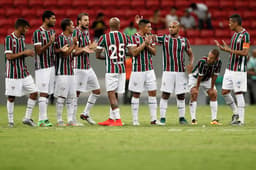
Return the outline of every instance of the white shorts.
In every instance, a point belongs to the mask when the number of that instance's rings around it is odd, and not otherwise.
[[[53,94],[54,92],[55,75],[55,67],[49,67],[51,68],[40,69],[35,71],[35,78],[36,84],[40,93],[42,93]]]
[[[199,86],[202,90],[207,97],[208,95],[207,91],[208,93],[208,91],[211,87],[211,79],[212,81],[211,77],[210,79],[206,81],[202,81],[200,82],[200,86]],[[195,87],[196,87],[197,83],[197,78],[194,77],[193,74],[189,74],[189,80],[188,87],[190,92],[192,88]],[[216,89],[215,85],[214,88],[215,89]]]
[[[75,80],[76,82],[76,90],[82,92],[86,92],[98,89],[100,89],[100,86],[96,75],[93,69],[91,68],[87,70],[83,69],[74,69]]]
[[[246,92],[247,90],[247,72],[229,71],[231,70],[226,69],[225,72],[223,79],[222,89],[230,90],[234,90],[234,92]]]
[[[75,77],[72,75],[60,75],[56,76],[56,82],[54,96],[57,97],[72,98],[76,97],[75,81]]]
[[[129,89],[130,91],[140,93],[144,91],[153,91],[157,89],[156,81],[156,77],[153,69],[149,71],[141,72],[132,72],[130,78],[129,85]]]
[[[163,92],[171,93],[175,93],[176,95],[181,94],[183,94],[187,92],[187,86],[188,82],[186,73],[184,72],[176,72],[164,71],[162,76],[162,80],[161,89],[159,89]]]
[[[105,76],[105,84],[107,93],[109,91],[115,91],[117,93],[121,94],[125,92],[125,88],[126,74],[124,73],[118,74],[120,73],[106,73]]]
[[[7,96],[15,96],[20,97],[25,95],[28,94],[34,93],[38,91],[33,79],[31,75],[30,75],[25,78],[21,79],[16,79],[6,78],[5,81],[5,85],[6,89],[5,94]]]

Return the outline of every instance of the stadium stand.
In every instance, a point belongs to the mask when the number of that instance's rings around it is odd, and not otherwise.
[[[219,39],[228,39],[230,36],[230,31],[228,31],[228,24],[227,20],[230,15],[237,13],[241,15],[244,20],[243,25],[251,34],[252,43],[256,37],[256,30],[255,32],[256,23],[254,20],[256,4],[256,0],[250,0],[246,1],[242,0],[184,0],[177,1],[167,0],[117,0],[119,1],[111,0],[72,0],[74,1],[66,0],[0,0],[1,9],[0,10],[0,21],[1,25],[0,32],[0,43],[2,44],[6,35],[12,30],[14,21],[20,16],[29,20],[32,26],[32,32],[41,25],[41,15],[46,8],[52,10],[56,13],[57,19],[56,31],[62,31],[58,28],[61,19],[67,17],[75,20],[78,13],[83,11],[89,13],[92,22],[94,20],[98,12],[103,12],[107,18],[114,16],[118,16],[121,20],[121,29],[124,29],[133,19],[136,14],[144,15],[144,18],[148,18],[153,15],[153,11],[156,9],[161,9],[161,15],[164,17],[169,12],[171,7],[174,6],[178,8],[177,14],[181,17],[184,11],[192,2],[201,2],[207,5],[211,14],[212,24],[214,28],[214,31],[204,30],[200,31],[196,30],[186,30],[185,35],[195,44],[212,44],[209,40],[209,36]],[[27,43],[30,43],[32,34],[27,34]],[[158,30],[160,35],[169,31],[166,29],[164,30]],[[247,10],[240,10],[245,9]]]

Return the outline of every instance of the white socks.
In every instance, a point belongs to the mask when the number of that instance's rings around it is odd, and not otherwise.
[[[113,114],[115,119],[120,119],[120,110],[121,109],[117,108],[113,110],[112,109],[112,114]]]
[[[212,117],[211,115],[212,120],[216,120],[217,118],[217,113],[218,105],[217,101],[210,101],[210,105],[211,111]]]
[[[9,124],[10,123],[14,123],[14,112],[13,114],[14,110],[14,102],[9,102],[9,100],[7,100],[7,105],[8,119]]]
[[[244,123],[244,118],[245,106],[245,102],[243,94],[237,94],[236,96],[235,94],[237,102],[238,109],[237,107],[237,112],[239,116],[239,119],[243,125]]]
[[[196,114],[197,102],[195,101],[191,102],[190,100],[190,110],[191,120],[195,119],[196,121]]]
[[[74,111],[73,102],[73,98],[67,98],[66,101],[67,115],[67,121],[69,122],[73,121],[73,117],[74,113],[73,115]]]
[[[168,99],[165,99],[161,98],[160,101],[160,118],[166,118],[166,112],[168,105]]]
[[[37,100],[33,100],[29,98],[27,102],[27,106],[25,115],[25,119],[31,119],[32,117],[32,112]]]
[[[148,100],[149,110],[150,108],[151,121],[157,120],[157,100],[155,96],[154,97],[150,96],[148,96]]]
[[[132,110],[133,120],[134,122],[138,122],[138,117],[139,103],[139,98],[132,97],[131,102],[131,106]]]
[[[182,100],[177,99],[177,108],[178,106],[179,117],[185,117],[185,100],[186,99]]]
[[[64,104],[65,99],[60,97],[57,97],[56,106],[57,118],[57,122],[64,121],[62,119],[62,115]]]
[[[74,107],[73,114],[73,121],[76,122],[77,121],[76,117],[77,111],[77,107],[78,103],[77,105],[78,101],[78,99],[79,98],[75,97],[73,99],[73,109]]]
[[[47,112],[48,98],[44,97],[39,97],[38,103],[39,107],[39,121],[43,120],[47,120],[48,119],[47,116]]]
[[[85,108],[83,114],[86,115],[90,116],[90,111],[92,107],[93,107],[96,102],[97,98],[98,100],[99,95],[91,93],[89,97],[88,96],[88,100]]]
[[[109,110],[110,114],[109,112],[110,116],[109,118],[113,120],[115,120],[115,114],[113,112],[111,106],[110,108],[110,112]]]
[[[223,95],[223,96],[225,100],[226,104],[230,106],[233,112],[233,114],[238,114],[237,111],[237,107],[235,102],[234,101],[233,96],[232,98],[231,93],[227,93],[229,94]]]

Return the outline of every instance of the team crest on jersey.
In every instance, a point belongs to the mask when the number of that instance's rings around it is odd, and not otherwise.
[[[241,42],[243,35],[240,35],[238,39],[237,38],[237,42]]]
[[[14,90],[15,88],[15,86],[12,86],[11,89]]]

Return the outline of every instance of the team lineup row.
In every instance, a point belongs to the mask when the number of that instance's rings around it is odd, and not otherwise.
[[[90,111],[100,94],[100,87],[96,75],[89,62],[89,54],[96,53],[96,58],[105,61],[106,72],[105,77],[105,84],[110,104],[109,119],[97,124],[105,126],[123,126],[118,105],[118,95],[125,92],[125,56],[132,56],[132,71],[128,89],[132,92],[131,104],[133,119],[133,125],[139,125],[138,115],[140,94],[144,91],[148,91],[148,103],[151,117],[150,124],[155,125],[165,125],[169,97],[173,92],[177,97],[177,106],[179,114],[179,124],[188,124],[185,118],[185,93],[190,92],[190,104],[191,124],[197,124],[196,114],[198,91],[200,87],[210,99],[211,117],[211,125],[222,125],[217,119],[217,92],[215,88],[215,83],[222,65],[217,48],[209,51],[208,56],[202,57],[193,68],[194,59],[192,50],[188,39],[179,35],[180,25],[178,21],[172,21],[169,25],[169,35],[160,36],[151,34],[151,24],[148,20],[138,16],[135,18],[140,30],[130,37],[119,31],[120,27],[120,20],[116,17],[110,18],[109,23],[110,31],[100,37],[98,41],[91,42],[88,30],[89,24],[89,16],[86,12],[78,15],[76,28],[71,20],[67,18],[62,20],[61,27],[63,32],[56,37],[54,29],[56,18],[52,11],[45,11],[42,16],[42,26],[33,33],[34,50],[25,49],[25,35],[30,26],[27,20],[20,18],[16,20],[14,32],[6,37],[5,41],[6,77],[5,82],[7,101],[8,123],[10,127],[14,127],[14,98],[29,94],[26,111],[23,123],[30,126],[36,126],[32,119],[32,111],[38,100],[39,107],[39,120],[37,125],[41,127],[48,127],[52,125],[47,116],[48,98],[51,93],[57,98],[56,104],[57,126],[82,126],[83,124],[76,120],[77,108],[77,100],[82,92],[90,92],[84,111],[79,117],[93,125],[97,123],[90,117]],[[235,14],[229,17],[229,26],[234,33],[229,46],[223,40],[223,45],[215,40],[216,44],[219,49],[230,53],[229,63],[225,72],[222,87],[222,94],[226,102],[231,108],[233,113],[231,124],[236,125],[244,125],[244,109],[245,105],[243,93],[247,90],[246,68],[248,51],[250,46],[249,34],[242,26],[242,20],[239,15]],[[156,54],[156,43],[162,46],[163,73],[161,87],[162,95],[159,106],[161,120],[157,120],[156,78],[152,62],[152,56]],[[35,83],[25,64],[25,60],[27,56],[35,57]],[[67,124],[65,124],[62,117],[64,102],[67,108]],[[189,58],[189,64],[185,67],[184,58],[186,52]],[[237,105],[231,95],[233,89],[237,101]]]

